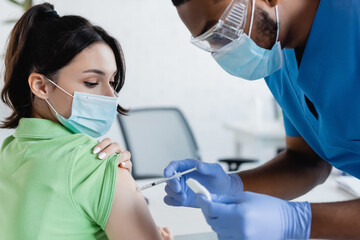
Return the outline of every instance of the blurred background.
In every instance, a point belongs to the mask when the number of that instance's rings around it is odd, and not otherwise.
[[[190,35],[176,13],[176,8],[172,5],[171,0],[104,0],[100,1],[90,0],[50,0],[59,15],[73,14],[80,15],[88,19],[93,23],[102,27],[119,40],[123,48],[127,65],[127,70],[125,86],[120,93],[120,103],[124,106],[129,108],[161,106],[174,106],[181,109],[189,122],[199,146],[203,161],[214,162],[220,157],[233,156],[236,151],[234,141],[234,132],[224,127],[227,123],[242,122],[251,127],[253,123],[260,124],[276,120],[281,121],[281,117],[276,111],[274,101],[263,79],[251,82],[230,76],[219,67],[209,54],[192,45],[189,41]],[[22,15],[23,9],[11,0],[0,0],[0,32],[1,74],[3,74],[3,54],[5,50],[8,36],[14,24],[11,20],[16,20]],[[114,141],[123,142],[117,123],[108,134]],[[0,106],[0,121],[9,115],[9,111],[1,101]],[[6,137],[11,134],[12,130],[0,129],[0,142]],[[264,159],[272,157],[273,153],[270,150],[269,154],[265,153]],[[245,155],[252,156],[251,148]],[[3,84],[3,77],[1,76],[0,88]],[[33,5],[44,1],[33,1]]]

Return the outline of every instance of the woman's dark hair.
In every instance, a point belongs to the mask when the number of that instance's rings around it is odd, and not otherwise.
[[[190,1],[188,0],[172,0],[173,5],[177,7],[178,6],[184,3]]]
[[[92,25],[89,21],[79,16],[70,15],[61,17],[54,11],[54,6],[48,3],[44,3],[31,8],[21,17],[12,30],[10,35],[5,57],[4,87],[1,93],[2,101],[12,109],[13,113],[4,121],[0,127],[5,128],[16,128],[21,118],[32,116],[32,104],[34,97],[30,89],[28,82],[29,75],[33,72],[40,73],[49,78],[54,78],[59,70],[70,63],[80,52],[92,44],[98,42],[104,42],[111,48],[114,53],[117,67],[117,73],[115,77],[116,86],[114,91],[119,92],[123,86],[125,79],[125,63],[123,53],[120,44],[104,30],[100,27]],[[122,114],[127,114],[127,110],[118,105],[118,112]]]

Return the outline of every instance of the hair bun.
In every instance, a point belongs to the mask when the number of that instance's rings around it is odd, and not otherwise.
[[[56,18],[60,18],[60,17],[55,10],[48,10],[44,12],[49,16],[56,17]]]

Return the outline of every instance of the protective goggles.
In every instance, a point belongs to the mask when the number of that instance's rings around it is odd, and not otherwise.
[[[190,42],[200,48],[206,51],[211,52],[216,52],[228,44],[239,38],[243,32],[245,27],[246,18],[247,14],[248,0],[232,0],[220,18],[217,24],[201,35],[197,37],[191,37]]]

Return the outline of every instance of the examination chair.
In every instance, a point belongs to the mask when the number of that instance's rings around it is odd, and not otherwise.
[[[132,154],[132,158],[133,168],[132,172],[134,179],[142,179],[163,177],[163,170],[171,160],[180,160],[189,158],[201,160],[197,143],[189,125],[184,115],[178,108],[172,107],[159,107],[155,108],[144,108],[132,109],[127,117],[118,114],[118,119],[124,140],[125,146]],[[239,158],[227,158],[218,160],[227,164],[229,171],[237,171],[242,163],[254,163],[258,160]]]

